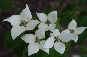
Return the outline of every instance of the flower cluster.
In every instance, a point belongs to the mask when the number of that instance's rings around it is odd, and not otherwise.
[[[38,52],[39,50],[40,49],[48,53],[49,55],[49,49],[54,47],[55,50],[61,54],[63,54],[65,50],[65,44],[63,43],[68,42],[71,40],[74,40],[76,43],[78,39],[78,35],[82,33],[86,28],[87,27],[77,27],[77,24],[75,20],[74,19],[69,23],[68,28],[69,29],[66,29],[61,32],[60,33],[59,29],[56,29],[57,15],[57,11],[53,11],[51,12],[47,15],[43,13],[36,13],[38,18],[39,19],[32,19],[32,16],[30,11],[28,5],[26,5],[26,8],[22,10],[23,11],[19,14],[21,15],[14,15],[2,21],[6,21],[10,22],[13,27],[12,27],[11,31],[11,35],[13,40],[18,36],[25,31],[34,31],[34,33],[24,34],[25,35],[21,36],[21,39],[27,43],[29,43],[28,48],[28,54],[29,56],[33,54]],[[37,28],[37,29],[34,28],[38,27]],[[45,37],[48,36],[48,38]]]

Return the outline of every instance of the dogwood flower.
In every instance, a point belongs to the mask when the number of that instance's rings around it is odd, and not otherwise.
[[[46,14],[42,13],[37,13],[37,15],[39,19],[41,22],[38,27],[39,28],[41,28],[45,30],[46,32],[48,30],[53,31],[55,28],[55,23],[57,20],[57,11],[53,11],[49,13],[48,16]]]
[[[43,48],[52,48],[54,46],[54,48],[56,51],[59,52],[60,54],[63,54],[65,50],[65,44],[63,43],[62,42],[67,42],[70,41],[71,39],[68,38],[71,37],[68,33],[64,33],[64,32],[60,33],[58,29],[56,29],[53,31],[53,33],[50,34],[52,36],[48,38],[48,39],[46,40],[44,45]],[[56,41],[55,44],[54,41]],[[67,38],[66,36],[68,36]],[[60,40],[62,40],[60,41]],[[61,41],[63,41],[61,42]],[[67,40],[66,39],[67,39]]]
[[[26,8],[22,10],[22,12],[20,13],[20,15],[13,15],[10,17],[2,21],[7,21],[11,23],[11,24],[13,26],[11,30],[11,36],[12,36],[12,38],[13,40],[23,32],[26,30],[33,30],[36,27],[37,24],[39,24],[39,21],[38,20],[31,20],[32,19],[32,16],[30,11],[28,5],[26,4]],[[20,26],[22,24],[22,26]],[[25,27],[25,26],[27,26]],[[23,24],[22,23],[23,23]]]
[[[36,30],[35,34],[37,35],[30,34],[26,34],[20,38],[23,40],[27,43],[29,43],[28,48],[28,54],[29,56],[33,54],[38,52],[39,50],[40,49],[48,53],[49,53],[49,49],[47,48],[43,48],[43,46],[45,42],[45,40],[40,41],[40,39],[42,39],[46,36],[43,34],[45,34],[41,29],[37,29],[39,30]],[[40,37],[39,38],[39,36],[40,36]]]
[[[10,22],[13,27],[12,27],[11,31],[11,35],[13,40],[18,36],[24,31],[27,29],[23,26],[19,26],[21,23],[21,17],[18,15],[14,15],[2,21],[6,21]]]
[[[22,13],[21,11],[20,16],[23,22],[26,27],[27,30],[33,30],[36,26],[38,23],[39,25],[39,21],[37,20],[32,20],[32,16],[28,6],[26,3],[26,8],[22,10]]]
[[[73,39],[76,43],[78,39],[78,35],[82,33],[86,28],[87,27],[77,27],[77,24],[75,20],[74,19],[69,23],[68,28],[69,29],[66,29],[62,32],[68,33],[72,35],[72,41]]]

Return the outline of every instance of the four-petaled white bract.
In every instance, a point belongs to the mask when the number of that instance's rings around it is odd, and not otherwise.
[[[47,30],[53,31],[55,28],[55,23],[57,20],[57,11],[53,11],[49,13],[48,16],[46,14],[42,13],[37,13],[37,15],[40,21],[41,21],[38,27],[39,28],[45,29],[43,30],[45,31],[49,31]],[[47,22],[47,23],[46,24],[46,22]]]
[[[26,30],[32,30],[37,26],[35,25],[39,24],[39,21],[37,20],[32,20],[31,21],[32,17],[31,13],[27,4],[26,3],[26,8],[22,10],[23,11],[19,14],[21,15],[14,15],[2,21],[6,21],[10,22],[13,27],[12,27],[11,31],[11,35],[13,40],[23,32]],[[21,26],[20,26],[22,21],[27,22],[23,25],[27,25],[25,26],[27,27]],[[28,24],[26,24],[26,23],[27,23]]]
[[[58,29],[55,29],[53,32],[53,33],[50,33],[50,35],[51,37],[48,38],[47,40],[46,40],[44,45],[43,48],[52,48],[54,46],[54,48],[57,52],[59,52],[60,54],[63,54],[65,50],[65,44],[63,42],[69,42],[71,40],[71,35],[67,33],[62,32],[60,33]],[[56,42],[53,42],[56,41]],[[60,41],[60,40],[62,40]],[[61,42],[62,41],[62,42]]]
[[[76,43],[78,39],[78,35],[82,33],[87,27],[77,27],[77,24],[75,20],[74,19],[69,23],[68,28],[67,30],[66,28],[63,32],[70,34],[71,34],[72,38],[71,36],[72,39],[72,41],[73,39]]]
[[[29,43],[28,48],[28,54],[29,56],[33,54],[38,52],[39,50],[40,49],[48,53],[49,55],[49,49],[47,48],[43,48],[43,46],[45,42],[45,40],[39,41],[41,39],[45,38],[45,32],[44,32],[40,29],[39,29],[35,31],[35,35],[31,34],[26,34],[21,37],[21,39],[25,41],[27,43]],[[39,36],[41,37],[38,37]]]
[[[40,49],[48,53],[49,55],[49,48],[55,47],[54,48],[55,50],[61,54],[63,54],[65,50],[66,47],[65,46],[64,42],[69,42],[70,40],[74,40],[76,43],[78,39],[78,35],[82,33],[86,28],[87,27],[77,27],[77,24],[75,20],[74,19],[69,23],[68,28],[69,29],[66,29],[61,32],[60,33],[58,29],[55,29],[56,24],[57,20],[57,11],[53,11],[51,12],[47,15],[43,13],[36,13],[38,18],[39,18],[39,20],[35,19],[37,20],[32,20],[32,16],[28,6],[26,3],[26,8],[22,10],[23,11],[19,14],[21,15],[13,15],[10,17],[2,21],[6,21],[10,22],[13,27],[12,27],[11,31],[11,35],[13,40],[22,33],[27,30],[30,30],[28,31],[32,30],[33,32],[33,29],[35,33],[33,34],[26,34],[22,36],[21,35],[21,39],[27,43],[29,43],[28,48],[28,54],[29,56],[33,54],[38,52],[39,50]],[[49,36],[47,35],[49,34],[51,36],[46,39],[48,40],[44,40],[45,36]],[[50,31],[50,33],[47,34],[47,33],[44,32],[48,31],[46,32]],[[35,27],[39,28],[36,30]]]

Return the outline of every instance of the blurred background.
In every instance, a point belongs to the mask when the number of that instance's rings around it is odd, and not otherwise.
[[[47,14],[52,11],[57,11],[58,13],[58,19],[59,23],[61,26],[61,30],[66,29],[69,23],[72,19],[75,19],[78,24],[78,26],[82,26],[87,27],[87,0],[0,0],[0,57],[16,57],[16,56],[11,49],[7,49],[5,46],[4,42],[4,38],[7,32],[11,30],[12,27],[10,23],[6,22],[3,22],[1,21],[13,15],[19,15],[23,8],[24,9],[26,5],[27,3],[28,5],[30,10],[32,14],[32,15],[36,16],[36,12],[43,12]],[[73,40],[71,44],[70,42],[70,44],[67,51],[65,53],[64,57],[87,57],[87,28],[80,36],[79,34],[79,39],[77,43],[74,43]]]

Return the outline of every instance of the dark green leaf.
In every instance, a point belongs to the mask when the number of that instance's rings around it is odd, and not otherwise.
[[[1,0],[0,3],[0,10],[3,11],[7,11],[15,6],[9,1],[11,0]]]
[[[24,56],[22,57],[26,56],[22,53],[24,53],[26,48],[27,48],[27,44],[23,41],[22,41],[19,46],[18,46],[14,48],[13,49],[14,53],[18,56],[16,57],[21,57]]]
[[[56,29],[60,30],[60,26],[57,20],[56,25]]]
[[[87,26],[86,23],[87,25],[87,15],[82,15],[77,19],[79,19],[78,22],[78,26]]]
[[[87,57],[87,54],[82,54],[81,57]]]
[[[5,42],[6,47],[9,49],[13,48],[19,45],[21,42],[22,41],[20,37],[21,35],[16,38],[15,39],[15,40],[12,39],[11,32],[8,32],[6,35],[4,40]]]
[[[87,52],[87,47],[85,46],[81,46],[80,51],[83,52]]]
[[[44,12],[46,14],[48,14],[54,10],[53,8],[47,8],[49,9],[45,9]]]

